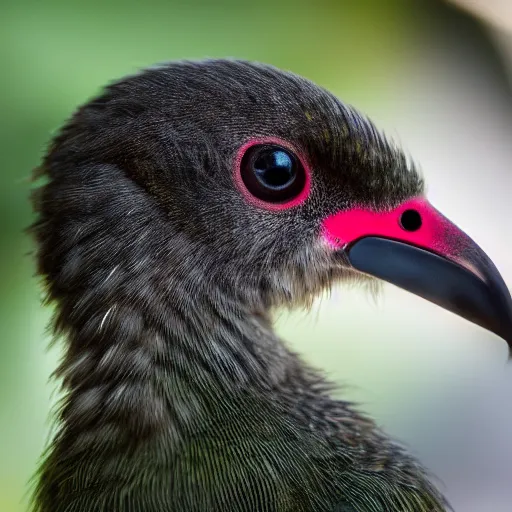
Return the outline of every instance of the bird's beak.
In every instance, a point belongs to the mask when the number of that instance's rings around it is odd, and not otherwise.
[[[396,209],[378,212],[363,208],[358,208],[337,213],[325,219],[322,232],[325,240],[332,249],[345,251],[351,265],[357,270],[382,279],[433,302],[502,337],[509,344],[509,354],[512,354],[512,298],[501,275],[485,252],[469,237],[421,197],[403,203]]]

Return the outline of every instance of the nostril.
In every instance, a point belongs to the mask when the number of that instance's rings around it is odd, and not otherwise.
[[[404,230],[412,232],[416,231],[420,229],[422,225],[422,218],[419,212],[413,209],[409,209],[404,212],[401,216],[400,221],[401,226]]]

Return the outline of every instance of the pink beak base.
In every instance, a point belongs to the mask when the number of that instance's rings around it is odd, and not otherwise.
[[[338,212],[326,218],[322,225],[322,235],[326,243],[335,251],[344,251],[354,269],[382,279],[420,296],[493,332],[505,339],[512,351],[512,299],[509,291],[496,267],[482,249],[467,235],[440,213],[424,198],[413,198],[392,209],[381,211],[359,208]]]

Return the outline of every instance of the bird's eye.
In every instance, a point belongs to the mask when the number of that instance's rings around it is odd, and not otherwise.
[[[275,145],[257,145],[249,148],[243,157],[241,163],[241,177],[246,188],[255,198],[272,203],[285,203],[294,199],[303,191],[306,183],[306,173],[299,159],[288,149]]]

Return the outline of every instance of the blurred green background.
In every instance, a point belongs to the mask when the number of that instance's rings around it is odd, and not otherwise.
[[[31,244],[22,231],[32,220],[27,198],[29,173],[38,163],[51,136],[78,105],[84,102],[108,81],[157,62],[182,58],[235,57],[264,61],[308,77],[369,114],[401,142],[421,161],[438,205],[480,241],[512,280],[510,228],[505,220],[512,183],[501,162],[508,161],[503,148],[510,146],[510,92],[502,75],[499,61],[474,20],[440,3],[402,0],[239,1],[91,1],[78,3],[61,0],[5,2],[0,0],[0,152],[2,159],[0,198],[0,512],[25,511],[29,480],[46,441],[55,384],[47,381],[58,358],[58,349],[46,350],[49,340],[44,331],[51,312],[39,306],[40,294],[29,255]],[[388,288],[377,303],[354,290],[342,290],[320,301],[310,314],[279,315],[278,327],[288,341],[343,385],[345,394],[360,401],[387,428],[408,442],[420,454],[436,442],[428,431],[440,425],[438,417],[464,401],[471,382],[503,371],[505,348],[496,338],[407,294]],[[490,112],[483,125],[503,127],[495,137],[463,131],[474,124],[468,116],[468,108],[479,120]],[[485,180],[473,162],[486,161]],[[488,217],[475,213],[475,203],[488,211]],[[442,474],[444,466],[433,458],[432,463]],[[485,115],[475,110],[474,98],[487,98],[476,103]],[[462,62],[467,70],[453,71]]]

